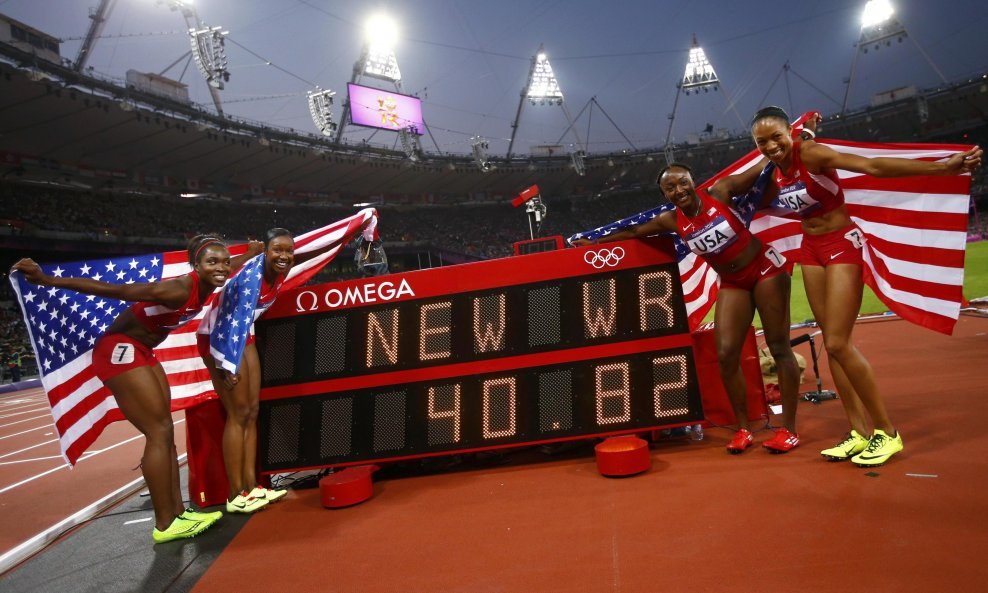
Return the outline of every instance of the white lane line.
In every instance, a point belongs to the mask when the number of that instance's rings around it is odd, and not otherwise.
[[[74,514],[15,547],[0,557],[0,574],[3,574],[27,558],[39,551],[60,536],[65,530],[79,525],[98,515],[127,497],[144,485],[143,477],[134,480]],[[186,453],[177,456],[180,466],[185,462]]]
[[[142,434],[137,435],[103,449],[93,450],[89,450],[79,457],[79,461],[81,461],[102,453],[116,447],[120,446],[138,439],[143,438]],[[3,462],[0,462],[0,466],[17,464],[21,463],[37,461],[43,461],[62,458],[61,454],[48,456]],[[57,442],[57,438],[52,440],[47,442]],[[0,456],[1,459],[6,456]]]
[[[87,450],[80,458],[80,460],[85,459],[104,452],[116,447],[133,441],[142,438],[144,434],[139,434],[103,449],[95,449]],[[185,420],[175,421],[176,424]]]
[[[147,517],[145,518],[127,521],[122,524],[124,525],[129,525],[139,523],[148,522],[152,520],[152,517]]]
[[[18,424],[29,422],[35,420],[47,418],[51,420],[52,418],[50,414],[45,414],[43,415],[37,416],[25,419],[19,420],[5,424],[0,425],[0,428],[4,428]]]
[[[0,455],[0,459],[1,459],[24,452],[25,451],[48,444],[52,443],[57,442],[57,439],[51,439],[34,445],[29,446],[19,450],[4,454]]]
[[[20,412],[29,408],[32,408],[40,410],[50,410],[51,408],[46,401],[40,401],[38,402],[29,402],[12,406],[5,406],[0,409],[0,411],[5,415],[15,412]]]
[[[39,401],[44,398],[43,392],[35,394],[31,394],[30,396],[19,396],[15,398],[9,399],[0,397],[0,405],[4,405],[17,404],[26,402]]]
[[[9,400],[0,400],[0,408],[4,408],[27,405],[35,405],[43,403],[47,403],[47,398],[43,396],[39,397],[21,398]]]
[[[62,459],[62,457],[59,453],[58,455],[54,455],[42,457],[18,460],[6,461],[0,462],[0,466],[14,465],[19,464],[40,461],[55,460]]]
[[[60,465],[36,475],[32,476],[13,484],[0,488],[0,495],[15,488],[60,470],[71,467],[66,462]],[[130,442],[139,437],[133,437],[100,450],[92,455],[80,458],[80,462],[113,449],[117,447]],[[185,422],[184,418],[174,422],[175,425]]]
[[[20,400],[16,403],[12,403],[0,404],[0,409],[4,412],[10,412],[8,411],[19,409],[30,406],[39,406],[43,405],[47,407],[48,403],[46,399],[41,398],[34,400]]]
[[[2,440],[10,438],[31,432],[39,430],[43,430],[48,428],[52,426],[52,424],[46,424],[46,425],[30,429],[16,433],[4,436],[0,436],[0,440]]]
[[[33,409],[20,411],[8,414],[0,414],[0,419],[5,419],[26,414],[36,413],[41,412],[51,412],[46,408],[35,408]]]

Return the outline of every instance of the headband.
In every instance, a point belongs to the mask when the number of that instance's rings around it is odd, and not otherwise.
[[[193,265],[197,262],[200,254],[204,248],[211,245],[216,244],[224,245],[223,242],[217,239],[209,239],[204,242],[196,251],[193,257]]]

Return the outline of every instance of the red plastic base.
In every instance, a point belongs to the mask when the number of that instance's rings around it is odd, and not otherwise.
[[[598,470],[604,476],[626,476],[641,473],[648,470],[651,466],[651,458],[649,454],[648,443],[644,440],[635,436],[622,436],[608,438],[595,446],[596,459]]]
[[[365,501],[373,496],[372,474],[380,468],[375,465],[360,466],[350,467],[321,479],[319,483],[322,505],[327,508],[337,508],[351,506]]]

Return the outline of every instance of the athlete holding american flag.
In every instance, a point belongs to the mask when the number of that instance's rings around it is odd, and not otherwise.
[[[708,192],[696,189],[689,166],[673,162],[659,172],[657,182],[665,198],[675,205],[638,224],[603,234],[591,233],[592,238],[570,238],[573,245],[584,245],[666,233],[678,234],[681,244],[720,275],[720,285],[716,296],[715,337],[720,374],[739,428],[726,448],[729,453],[740,454],[753,443],[746,407],[746,387],[740,364],[742,349],[756,310],[762,321],[767,345],[777,364],[783,412],[783,425],[763,446],[773,453],[787,453],[799,444],[796,423],[799,369],[789,341],[790,317],[789,313],[790,279],[785,257],[753,235],[731,195],[719,190]],[[751,193],[759,197],[769,175],[763,175]],[[758,198],[746,195],[740,204],[757,202]]]
[[[905,212],[885,196],[874,195],[871,203],[853,203],[851,212],[845,202],[842,179],[837,170],[880,178],[915,176],[956,176],[971,173],[981,165],[982,150],[977,146],[951,154],[898,158],[881,155],[870,156],[858,146],[838,150],[814,141],[793,142],[789,117],[780,107],[765,107],[752,118],[751,133],[758,150],[765,158],[745,171],[718,179],[713,188],[734,195],[747,192],[770,162],[775,166],[772,182],[763,195],[769,207],[795,212],[801,220],[802,238],[800,249],[792,251],[793,259],[801,265],[807,297],[816,320],[822,330],[832,373],[852,430],[836,445],[820,452],[828,460],[847,460],[864,467],[881,465],[903,448],[902,438],[890,420],[870,365],[850,340],[859,310],[865,281],[897,312],[914,321],[940,330],[944,326],[936,317],[950,312],[960,292],[956,280],[937,269],[937,257],[954,257],[947,245],[927,246],[930,240],[922,235],[955,229],[952,211],[923,199],[937,194],[954,195],[957,191],[918,179],[908,190],[919,196],[920,211]],[[926,229],[919,218],[937,219]],[[920,145],[905,146],[918,154]],[[875,184],[869,191],[887,189]],[[868,436],[869,417],[874,430]]]
[[[227,285],[221,294],[219,305],[211,310],[199,328],[198,343],[200,354],[210,372],[213,386],[227,413],[222,442],[224,464],[229,486],[226,508],[229,513],[253,513],[286,496],[287,490],[267,488],[259,484],[256,475],[257,427],[261,381],[261,367],[254,339],[253,325],[275,301],[281,291],[303,284],[329,262],[341,248],[360,233],[368,244],[378,239],[376,209],[365,209],[352,216],[293,239],[292,234],[284,228],[273,228],[267,232],[263,252],[245,265]]]
[[[52,296],[62,290],[136,303],[122,310],[94,342],[91,366],[96,378],[110,390],[121,412],[146,438],[141,468],[151,499],[155,517],[152,541],[159,543],[196,536],[223,516],[220,512],[202,513],[183,506],[170,406],[171,398],[169,384],[161,364],[153,351],[174,330],[193,321],[206,305],[215,290],[222,287],[233,269],[259,250],[260,242],[252,242],[247,253],[232,260],[226,245],[216,237],[200,235],[190,240],[187,259],[193,270],[181,276],[160,281],[117,284],[85,277],[63,277],[61,268],[49,276],[32,259],[22,259],[12,267],[31,284],[51,287]],[[74,330],[75,324],[60,331],[67,333]]]

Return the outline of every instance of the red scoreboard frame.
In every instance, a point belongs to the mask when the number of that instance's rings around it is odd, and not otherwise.
[[[283,294],[256,326],[263,375],[259,424],[259,464],[265,473],[405,459],[642,431],[700,421],[704,418],[696,367],[677,268],[670,242],[656,238],[578,248],[296,289]]]

